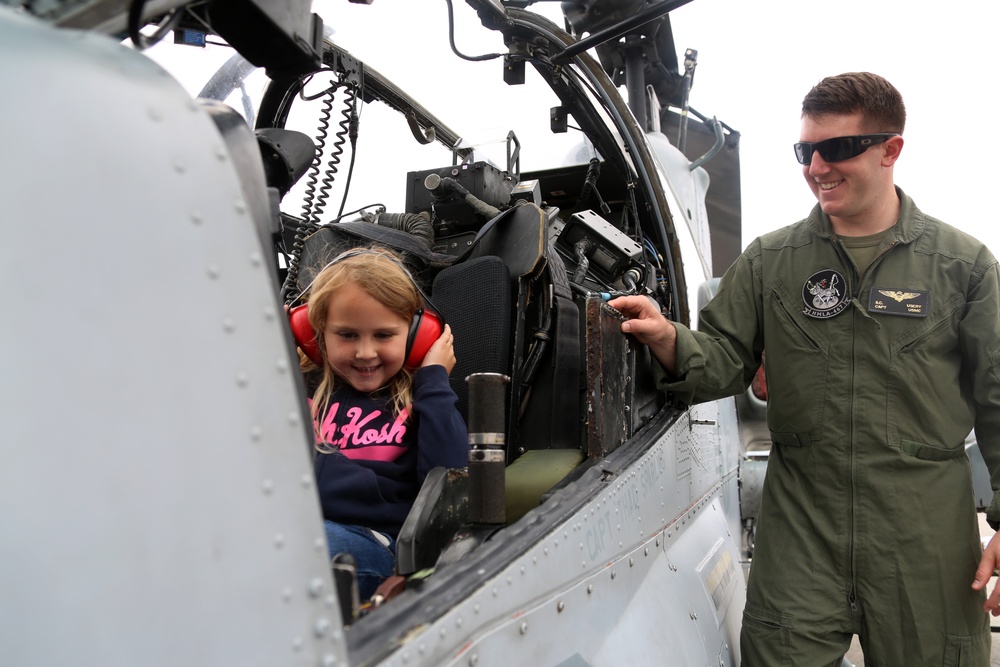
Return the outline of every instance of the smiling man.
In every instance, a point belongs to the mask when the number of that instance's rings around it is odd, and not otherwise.
[[[769,399],[767,413],[772,446],[762,495],[741,640],[743,666],[837,666],[857,634],[868,665],[988,665],[991,636],[985,610],[1000,610],[1000,593],[987,601],[982,589],[1000,560],[1000,540],[981,548],[965,437],[973,427],[995,482],[1000,479],[1000,286],[996,260],[981,242],[925,214],[894,184],[893,169],[902,152],[905,109],[899,92],[885,78],[869,73],[848,73],[823,79],[804,97],[800,140],[793,150],[818,204],[805,220],[755,239],[723,277],[716,297],[701,311],[699,332],[665,319],[645,297],[623,297],[610,303],[628,317],[621,328],[648,346],[665,371],[659,385],[688,405],[745,391],[760,365],[765,347]],[[997,494],[986,514],[992,523],[1000,519]]]

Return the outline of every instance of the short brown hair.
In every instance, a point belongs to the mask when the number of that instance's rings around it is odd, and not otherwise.
[[[850,72],[824,78],[807,93],[802,104],[802,117],[816,118],[826,115],[861,113],[866,128],[872,132],[895,132],[902,133],[905,125],[906,113],[901,94],[894,86],[881,76],[867,72]]]

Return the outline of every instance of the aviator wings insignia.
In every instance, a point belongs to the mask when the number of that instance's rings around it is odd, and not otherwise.
[[[919,295],[919,292],[910,292],[898,290],[879,290],[880,293],[899,302],[911,299]]]

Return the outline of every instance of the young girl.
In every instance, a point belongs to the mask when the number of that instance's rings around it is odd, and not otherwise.
[[[344,252],[321,271],[311,286],[307,312],[322,355],[322,376],[310,402],[318,449],[315,471],[331,557],[345,551],[356,559],[360,598],[369,599],[381,581],[393,573],[395,565],[395,540],[427,473],[434,467],[466,467],[469,448],[466,426],[456,407],[457,398],[447,379],[455,364],[452,334],[447,324],[416,369],[404,368],[408,333],[415,314],[425,302],[409,273],[395,256],[384,250],[367,249]]]

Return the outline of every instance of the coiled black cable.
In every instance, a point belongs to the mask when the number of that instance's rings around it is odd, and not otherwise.
[[[320,179],[320,171],[323,163],[336,93],[342,84],[334,81],[330,86],[317,95],[307,96],[300,92],[301,99],[308,101],[322,98],[315,140],[316,154],[308,172],[304,197],[302,220],[297,226],[288,262],[288,270],[282,288],[282,296],[288,306],[293,301],[305,239],[320,227],[320,217],[330,193],[350,127],[351,115],[353,111],[356,92],[349,86],[345,101],[344,118],[339,125],[341,130],[335,134],[328,166]]]

